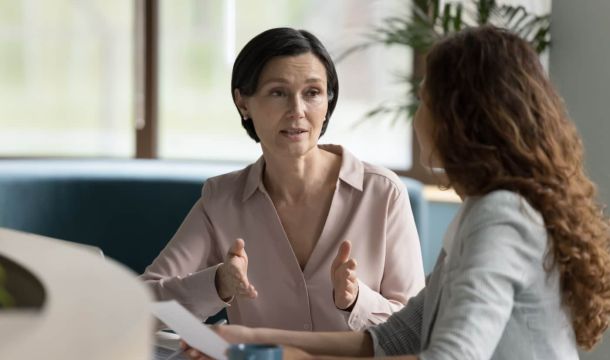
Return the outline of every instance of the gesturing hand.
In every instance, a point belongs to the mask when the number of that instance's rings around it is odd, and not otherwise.
[[[249,283],[247,274],[248,258],[245,249],[245,242],[241,239],[237,239],[228,251],[223,264],[217,269],[216,276],[216,287],[220,298],[226,301],[235,296],[240,296],[247,297],[252,299],[257,297],[257,292],[253,285]]]
[[[350,258],[351,244],[349,241],[344,241],[340,246],[336,257],[331,266],[331,279],[333,286],[333,296],[336,307],[343,310],[350,308],[354,303],[358,295],[358,282],[356,274],[356,261],[352,258]]]

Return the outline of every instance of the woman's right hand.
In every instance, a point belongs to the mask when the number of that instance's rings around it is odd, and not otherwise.
[[[233,297],[238,296],[247,297],[253,299],[257,297],[257,292],[254,286],[250,284],[247,276],[248,258],[246,253],[244,240],[238,238],[229,250],[222,265],[218,267],[216,274],[216,288],[220,298],[226,301],[230,301]]]

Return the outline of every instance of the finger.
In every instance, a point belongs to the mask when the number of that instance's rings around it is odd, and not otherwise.
[[[248,278],[246,273],[245,273],[240,270],[239,269],[235,275],[234,274],[234,279],[236,283],[236,287],[239,288],[246,289],[251,286],[251,285]]]
[[[355,272],[347,267],[347,264],[344,264],[341,268],[337,270],[338,279],[340,279],[341,281],[345,281],[351,276],[349,275],[355,274]]]
[[[339,248],[336,256],[331,266],[331,271],[333,272],[342,264],[346,262],[349,258],[349,257],[351,250],[351,244],[349,241],[346,241],[342,242]]]
[[[346,264],[347,268],[351,270],[355,270],[357,266],[357,263],[355,259],[351,258],[346,262]]]
[[[353,273],[349,273],[345,278],[343,282],[344,286],[346,286],[346,287],[350,285],[357,284],[358,281],[356,275]]]
[[[351,279],[356,278],[357,271],[354,269],[347,267],[346,268],[348,273],[347,274],[347,279]]]
[[[350,281],[345,281],[337,286],[335,289],[337,293],[342,294],[346,292],[351,294],[354,290],[358,288],[358,282]]]
[[[201,353],[198,351],[194,349],[189,349],[185,354],[190,358],[196,360],[201,358]]]
[[[244,289],[239,289],[238,294],[241,296],[245,296],[251,298],[256,298],[258,295],[258,293],[254,287],[255,286],[250,285],[248,288]]]
[[[358,286],[358,282],[357,277],[353,276],[349,276],[351,277],[346,278],[341,281],[336,282],[338,283],[333,287],[338,291],[353,288]]]
[[[340,246],[337,257],[340,258],[340,262],[342,263],[346,262],[349,258],[351,250],[351,242],[346,240]]]
[[[244,266],[237,265],[235,262],[230,260],[229,262],[225,263],[226,265],[226,271],[229,276],[235,281],[248,283],[247,276],[247,269],[244,268]]]
[[[247,283],[247,275],[243,270],[236,268],[232,268],[231,271],[231,275],[232,277],[236,282]]]
[[[358,288],[359,288],[357,283],[350,283],[345,285],[344,292],[342,293],[345,298],[353,299],[357,294],[358,292]]]
[[[356,276],[356,272],[355,268],[350,267],[348,263],[344,263],[336,269],[334,274],[335,276],[334,282],[341,282],[355,277]]]
[[[238,237],[229,250],[228,255],[231,256],[244,256],[245,254],[245,243],[243,239],[239,238]]]
[[[358,291],[358,284],[356,283],[349,283],[346,288],[350,294],[355,295]]]
[[[258,293],[256,292],[246,292],[238,294],[242,297],[244,297],[250,299],[255,299],[258,295]]]
[[[335,290],[340,291],[345,290],[348,286],[349,284],[353,284],[353,281],[349,279],[347,274],[344,273],[339,276],[338,277],[334,285]]]
[[[331,279],[333,286],[336,290],[338,290],[342,289],[345,285],[349,275],[350,270],[346,268],[346,264],[342,264],[340,267],[335,270]]]
[[[353,273],[350,273],[346,280],[350,283],[357,283],[357,276],[355,272],[351,272]]]

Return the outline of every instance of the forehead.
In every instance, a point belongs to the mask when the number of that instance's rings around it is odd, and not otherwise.
[[[325,82],[327,81],[327,75],[325,67],[315,54],[309,52],[303,54],[292,56],[281,56],[275,57],[268,61],[261,72],[259,79],[261,84],[267,81],[272,81],[275,79],[280,79],[290,81],[316,79]]]

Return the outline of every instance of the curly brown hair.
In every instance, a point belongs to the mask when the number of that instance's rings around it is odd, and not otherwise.
[[[468,196],[482,195],[501,188],[519,193],[543,216],[549,239],[545,270],[559,269],[562,300],[571,314],[572,323],[578,345],[589,351],[601,338],[610,318],[610,236],[609,223],[603,214],[603,208],[596,200],[596,188],[583,170],[583,146],[575,127],[569,119],[562,100],[555,90],[541,65],[537,54],[526,41],[507,31],[491,26],[463,30],[442,40],[433,47],[427,56],[424,97],[433,117],[433,132],[435,151],[443,165],[450,184]]]

